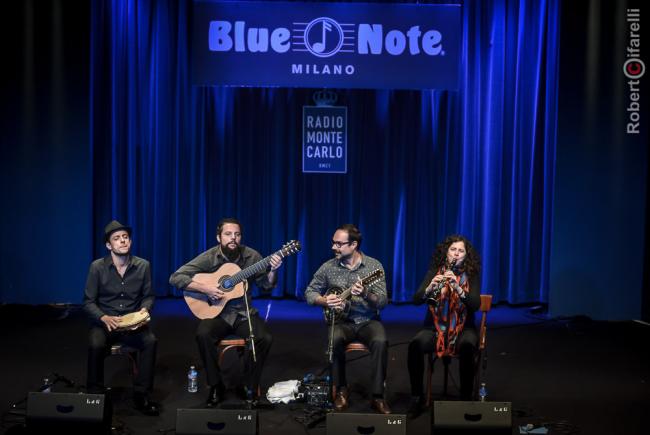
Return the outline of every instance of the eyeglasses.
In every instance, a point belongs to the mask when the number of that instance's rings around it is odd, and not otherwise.
[[[348,245],[353,242],[349,241],[345,242],[335,241],[333,239],[332,244],[332,245],[338,247],[336,248],[340,248],[343,246]]]

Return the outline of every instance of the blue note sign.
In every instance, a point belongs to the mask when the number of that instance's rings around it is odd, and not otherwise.
[[[198,1],[194,1],[193,43],[193,83],[200,85],[252,86],[412,89],[456,89],[458,85],[462,33],[460,5],[399,4],[342,2],[214,1]]]
[[[303,173],[347,173],[347,106],[303,106]]]

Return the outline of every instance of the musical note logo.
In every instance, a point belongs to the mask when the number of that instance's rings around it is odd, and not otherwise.
[[[342,47],[344,39],[344,33],[341,25],[331,18],[325,17],[320,17],[311,21],[307,26],[304,32],[304,44],[308,51],[314,55],[320,57],[329,57],[337,53]]]
[[[312,47],[315,52],[319,53],[323,53],[326,43],[326,32],[331,31],[332,27],[330,23],[326,21],[322,21],[322,35],[321,42],[318,42],[314,43]]]

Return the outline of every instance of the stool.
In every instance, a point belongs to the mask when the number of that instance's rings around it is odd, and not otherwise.
[[[345,354],[356,351],[370,353],[369,349],[364,343],[356,341],[351,341],[353,342],[348,343],[345,348]],[[336,385],[332,385],[332,398],[335,399],[336,397],[336,389],[337,389]]]
[[[231,349],[236,349],[241,357],[246,347],[246,343],[245,339],[237,338],[231,338],[229,339],[224,339],[217,343],[217,347],[219,350],[219,356],[218,361],[220,366],[221,366],[225,353],[226,352]]]
[[[351,342],[346,345],[345,351],[346,353],[356,351],[360,351],[370,353],[370,351],[366,345],[364,343],[360,342]]]
[[[138,350],[136,349],[120,343],[116,343],[111,346],[111,355],[119,355],[126,356],[130,361],[132,368],[132,372],[134,377],[138,375],[137,354]]]
[[[220,367],[221,367],[225,354],[228,350],[232,349],[236,349],[240,357],[242,356],[245,349],[247,345],[245,339],[239,338],[227,338],[218,342],[216,346],[217,346],[219,354],[218,361]],[[261,396],[261,389],[258,384],[257,393],[258,397]]]

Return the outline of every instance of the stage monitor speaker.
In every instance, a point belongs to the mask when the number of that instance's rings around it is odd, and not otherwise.
[[[209,435],[219,434],[228,435],[256,435],[258,432],[258,420],[257,411],[253,410],[235,410],[213,409],[177,409],[176,424],[176,435]]]
[[[347,413],[328,413],[326,420],[326,435],[360,434],[367,435],[406,435],[406,415],[400,414],[391,414],[387,415],[379,414]]]
[[[95,394],[40,392],[29,392],[27,401],[26,426],[28,433],[33,434],[58,433],[73,434],[109,434],[111,429],[112,409],[110,402],[103,394]]]
[[[485,435],[512,435],[512,419],[511,402],[485,402],[463,401],[434,401],[433,412],[433,435],[442,435],[478,434]]]

